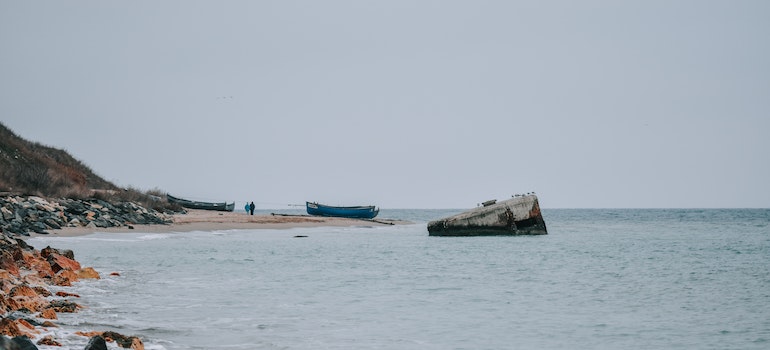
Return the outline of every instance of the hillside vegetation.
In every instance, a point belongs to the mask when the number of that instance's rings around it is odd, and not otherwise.
[[[31,195],[50,198],[63,198],[80,199],[95,198],[114,203],[132,201],[157,210],[179,210],[179,206],[170,204],[165,199],[165,194],[157,190],[144,193],[135,189],[123,189],[97,175],[88,167],[63,150],[28,141],[18,136],[0,122],[0,195]]]

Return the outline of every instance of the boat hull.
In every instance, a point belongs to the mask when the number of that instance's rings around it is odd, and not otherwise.
[[[222,202],[208,202],[192,201],[172,196],[167,194],[167,198],[169,202],[177,203],[183,207],[190,209],[215,210],[213,211],[234,211],[235,206],[234,202],[230,203]]]
[[[428,229],[430,236],[478,236],[501,235],[543,235],[548,233],[541,213],[538,200],[535,194],[515,197],[498,203],[485,203],[486,206],[480,207],[449,217],[429,222]]]
[[[378,215],[379,210],[374,206],[365,206],[343,207],[330,206],[316,203],[306,202],[306,210],[309,215],[317,216],[338,217],[364,219],[372,219]]]

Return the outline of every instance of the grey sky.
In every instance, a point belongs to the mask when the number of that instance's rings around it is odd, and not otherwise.
[[[314,201],[340,205],[373,204],[386,208],[465,208],[490,198],[502,199],[514,193],[537,191],[543,208],[610,207],[770,207],[770,1],[118,1],[0,1],[0,7],[0,120],[24,138],[65,149],[113,183],[145,189],[160,188],[176,195],[208,200],[254,201],[264,208]]]

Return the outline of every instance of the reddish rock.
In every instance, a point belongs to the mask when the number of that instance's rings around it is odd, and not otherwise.
[[[46,308],[48,309],[44,309],[38,316],[45,319],[54,320],[58,319],[57,313],[51,308]]]
[[[0,319],[0,333],[6,335],[10,337],[26,335],[22,333],[15,321],[7,318]]]
[[[9,295],[11,297],[23,296],[32,297],[38,297],[38,293],[32,288],[27,285],[20,285],[15,287],[14,287],[10,290]]]
[[[76,271],[76,275],[81,279],[100,279],[100,274],[91,267],[85,267],[87,268],[83,268]]]
[[[6,335],[10,337],[21,336],[25,336],[29,338],[34,338],[35,335],[39,333],[39,332],[35,330],[33,326],[26,321],[22,320],[14,320],[7,318],[3,318],[0,322],[0,334]]]
[[[121,275],[117,272],[112,272],[111,271],[110,276],[119,276]]]
[[[140,338],[136,337],[132,337],[130,348],[130,349],[135,350],[143,350],[145,349],[143,343]]]
[[[21,307],[19,303],[15,300],[14,299],[9,297],[4,294],[0,294],[0,309],[3,313],[3,314],[11,311],[15,311],[19,309]]]
[[[124,348],[128,348],[134,350],[144,350],[143,342],[138,337],[130,336],[125,336],[121,334],[112,331],[104,332],[102,336],[109,342],[114,341],[120,346]]]
[[[76,271],[81,269],[81,265],[76,261],[68,258],[62,255],[56,254],[50,254],[47,259],[53,271],[57,273],[63,270],[67,270]]]
[[[35,271],[38,276],[42,278],[52,278],[55,274],[55,273],[51,265],[48,261],[41,257],[33,258],[26,260],[30,270]]]
[[[65,250],[53,248],[49,246],[47,246],[47,247],[41,250],[39,254],[44,258],[47,258],[53,254],[62,255],[72,260],[74,260],[74,254],[72,250]]]
[[[2,251],[0,254],[0,269],[5,270],[13,276],[20,277],[19,269],[11,253],[7,251]]]
[[[78,278],[74,271],[68,269],[59,271],[53,279],[54,284],[61,286],[71,286],[71,283],[77,281]]]
[[[78,331],[74,333],[81,336],[82,336],[91,338],[95,336],[103,336],[101,335],[105,332],[99,332],[95,331],[87,332]]]
[[[42,323],[42,327],[58,328],[59,326],[50,321],[47,320]]]
[[[27,309],[31,312],[36,312],[40,311],[49,305],[49,302],[44,298],[36,296],[35,297],[25,296],[17,296],[9,298],[15,303],[13,310]]]
[[[61,347],[63,345],[55,340],[54,340],[52,336],[49,335],[44,337],[37,342],[37,345],[57,346]]]
[[[41,286],[35,286],[33,287],[32,287],[37,294],[42,297],[48,297],[52,296],[52,293],[47,289]]]
[[[5,293],[7,294],[11,289],[17,285],[19,281],[15,278],[11,278],[7,279],[0,278],[0,290]]]
[[[81,297],[77,294],[60,291],[56,293],[56,296],[65,297],[75,297],[79,298]]]
[[[45,288],[50,285],[49,280],[50,282],[50,278],[48,281],[41,277],[37,275],[33,274],[28,274],[21,278],[21,282],[29,285],[38,287]]]

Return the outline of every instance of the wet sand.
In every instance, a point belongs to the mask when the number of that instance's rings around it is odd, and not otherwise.
[[[408,223],[400,221],[381,219],[370,220],[326,217],[306,216],[258,215],[248,215],[242,212],[224,212],[189,209],[187,214],[179,214],[171,216],[173,224],[163,225],[136,225],[108,228],[68,227],[58,230],[50,230],[50,235],[65,237],[79,236],[99,232],[140,232],[159,233],[245,229],[286,229],[300,227],[343,226],[375,226]],[[39,236],[39,234],[29,233],[33,236]]]

